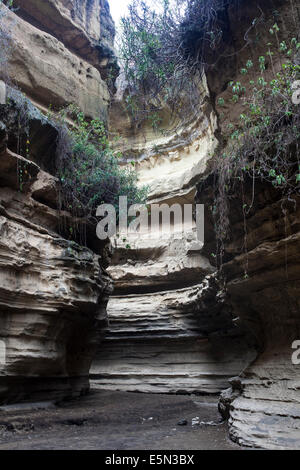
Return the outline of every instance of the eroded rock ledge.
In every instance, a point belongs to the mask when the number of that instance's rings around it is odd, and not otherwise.
[[[98,348],[107,324],[106,304],[112,289],[112,282],[105,270],[109,262],[109,249],[97,240],[94,228],[86,226],[88,248],[84,248],[73,241],[69,230],[62,230],[62,218],[69,228],[76,222],[70,214],[59,212],[57,181],[55,177],[55,155],[58,135],[56,126],[48,116],[49,108],[54,110],[74,103],[88,116],[106,120],[110,96],[106,75],[115,67],[113,52],[114,29],[107,1],[100,0],[91,2],[19,0],[14,3],[16,10],[6,12],[2,19],[11,37],[7,66],[2,75],[12,86],[1,85],[0,124],[0,325],[1,350],[5,350],[5,356],[0,365],[0,403],[23,401],[56,400],[85,393],[89,387],[89,370],[94,351]]]
[[[107,0],[83,0],[79,1],[69,0],[23,0],[16,0],[14,3],[17,15],[25,19],[26,22],[54,36],[60,41],[69,49],[99,70],[104,79],[111,72],[117,73],[118,68],[116,61],[113,46],[115,34],[115,27],[109,11],[109,5]]]
[[[92,365],[91,380],[94,388],[161,393],[189,393],[212,394],[220,392],[228,383],[228,378],[244,369],[256,355],[255,344],[246,333],[232,323],[232,316],[224,304],[224,300],[218,292],[218,287],[213,276],[204,280],[202,284],[193,287],[162,292],[114,297],[110,300],[108,309],[109,327],[106,337]]]
[[[92,357],[106,326],[106,307],[108,296],[111,292],[111,281],[102,268],[104,261],[90,249],[81,247],[74,242],[63,239],[58,232],[61,214],[52,207],[58,204],[55,200],[57,195],[55,178],[41,170],[38,165],[6,149],[4,136],[2,141],[0,157],[0,303],[1,307],[0,328],[0,336],[5,345],[5,361],[0,364],[0,403],[6,403],[23,400],[37,401],[43,399],[59,399],[84,393],[89,387],[88,374]],[[37,191],[45,196],[44,203],[40,203],[33,197]],[[20,167],[24,175],[21,191],[19,179]],[[100,256],[104,254],[103,247],[99,247]]]
[[[255,344],[245,331],[234,324],[232,312],[227,308],[213,274],[215,270],[196,238],[196,231],[193,225],[182,234],[175,225],[170,233],[153,233],[118,238],[109,272],[114,280],[115,292],[108,305],[109,326],[107,335],[92,364],[91,381],[93,387],[117,390],[162,393],[180,393],[217,394],[227,385],[229,378],[244,369],[256,356]],[[124,150],[132,148],[135,153],[140,184],[150,184],[149,203],[164,203],[171,207],[175,202],[182,207],[194,201],[197,180],[207,169],[210,153],[215,150],[217,143],[215,132],[217,127],[216,116],[208,98],[209,93],[205,79],[203,79],[201,113],[172,132],[172,126],[168,136],[156,135],[149,127],[139,133],[133,133],[125,116],[115,110],[123,104],[115,102],[112,108],[110,123],[113,129],[128,137]]]
[[[299,449],[300,437],[299,404],[300,400],[299,375],[299,365],[292,363],[292,342],[300,339],[299,301],[300,297],[299,232],[299,195],[295,193],[289,201],[283,201],[281,193],[270,184],[256,180],[254,192],[252,179],[244,184],[245,202],[251,209],[245,220],[238,188],[230,196],[229,220],[231,238],[226,242],[222,270],[226,281],[227,303],[231,308],[239,324],[243,324],[256,338],[259,356],[235,378],[231,382],[231,387],[222,394],[220,408],[224,416],[229,417],[230,437],[238,443],[251,447],[274,449]],[[298,35],[294,14],[299,13],[299,5],[294,4],[294,11],[289,3],[280,0],[273,2],[266,0],[260,4],[259,12],[254,2],[245,2],[240,16],[234,15],[234,6],[228,8],[229,35],[222,47],[223,56],[218,63],[218,74],[214,68],[208,73],[208,85],[214,97],[219,120],[220,136],[224,135],[228,123],[237,121],[240,108],[233,110],[229,102],[230,92],[227,79],[243,82],[244,78],[239,71],[250,57],[257,64],[260,56],[265,54],[265,45],[269,40],[269,28],[274,24],[274,20],[278,21],[282,40]],[[206,175],[198,186],[196,200],[209,206],[213,200],[213,177]],[[210,211],[206,211],[206,253],[216,252],[213,233],[213,222]],[[241,49],[245,42],[246,24],[251,25],[251,18],[260,18],[260,23],[254,36],[248,36],[249,47]],[[221,97],[226,104],[223,109],[216,104]],[[259,43],[254,37],[259,33]]]
[[[299,404],[300,400],[299,366],[292,362],[292,343],[300,338],[299,300],[300,296],[299,268],[299,237],[299,198],[295,197],[298,204],[288,207],[285,216],[282,212],[282,202],[274,188],[257,184],[257,198],[247,221],[249,246],[248,254],[243,254],[237,249],[243,245],[242,222],[242,215],[237,202],[232,201],[233,225],[231,244],[227,246],[228,260],[223,267],[227,280],[227,288],[233,309],[239,319],[257,337],[260,353],[257,359],[246,369],[239,379],[238,388],[235,383],[227,393],[231,397],[228,408],[230,431],[232,439],[243,445],[273,449],[298,448],[300,436]],[[251,184],[249,181],[248,194],[249,201],[251,197]],[[246,278],[243,271],[247,262],[248,271]]]
[[[227,125],[237,121],[242,110],[238,105],[234,110],[230,102],[232,95],[229,85],[231,80],[248,81],[240,72],[250,57],[257,65],[260,56],[266,54],[266,45],[270,38],[268,29],[278,22],[283,40],[291,34],[298,38],[294,14],[299,13],[299,5],[281,0],[263,0],[259,6],[254,2],[239,2],[238,15],[236,2],[230,3],[220,20],[226,23],[226,32],[220,46],[221,54],[217,59],[212,51],[211,63],[217,64],[207,71],[206,97],[211,106],[204,105],[196,123],[182,129],[177,139],[154,136],[149,128],[134,136],[129,121],[120,111],[120,107],[113,106],[111,120],[116,129],[124,131],[128,145],[135,153],[141,180],[151,184],[150,202],[183,203],[193,200],[196,184],[197,188],[196,201],[206,205],[206,239],[204,248],[192,258],[184,242],[172,253],[172,241],[168,240],[165,247],[147,240],[128,250],[129,261],[124,259],[124,249],[119,247],[111,272],[116,281],[119,296],[111,300],[110,309],[111,322],[108,337],[103,347],[104,363],[100,363],[100,351],[92,369],[93,381],[97,386],[127,390],[177,392],[183,391],[216,392],[224,386],[230,374],[238,370],[238,376],[230,380],[231,388],[222,394],[220,409],[229,420],[231,438],[242,445],[273,449],[299,447],[300,438],[299,415],[299,366],[292,364],[292,341],[300,339],[299,302],[299,197],[295,194],[296,210],[293,201],[284,215],[279,193],[267,184],[256,184],[255,201],[252,206],[252,184],[245,188],[245,201],[252,209],[247,218],[247,249],[245,254],[244,220],[238,193],[231,196],[230,218],[231,240],[226,244],[223,269],[226,282],[226,294],[221,311],[227,311],[226,322],[218,307],[217,295],[219,289],[211,290],[211,302],[207,302],[205,285],[213,270],[211,253],[216,253],[213,224],[209,209],[214,200],[213,183],[209,166],[210,155],[216,151],[222,153]],[[226,330],[238,333],[234,340],[224,341]],[[242,349],[236,349],[232,356],[235,341],[242,343]],[[225,105],[218,107],[219,98]],[[237,362],[237,350],[242,355]]]
[[[87,116],[106,120],[110,97],[109,89],[104,76],[94,65],[95,60],[91,59],[88,51],[83,50],[80,57],[70,46],[70,42],[66,40],[64,42],[57,38],[54,31],[47,32],[12,12],[8,10],[2,20],[4,25],[11,34],[11,47],[9,54],[6,73],[13,82],[37,105],[46,111],[53,109],[59,109],[72,103],[76,104]],[[94,32],[95,40],[101,42],[100,27]],[[39,6],[54,5],[58,2],[37,2]],[[30,7],[31,3],[26,1],[22,10]],[[96,16],[99,20],[100,9]],[[97,53],[99,63],[100,52]],[[76,41],[72,42],[75,48]],[[49,18],[43,14],[43,18]]]

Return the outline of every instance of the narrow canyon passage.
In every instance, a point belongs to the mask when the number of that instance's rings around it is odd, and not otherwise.
[[[149,10],[150,24],[136,25],[138,15],[129,15],[123,38],[126,53],[122,59],[108,0],[14,0],[0,1],[0,443],[0,449],[171,449],[297,449],[300,445],[300,94],[296,86],[300,81],[300,0],[227,0],[164,1],[164,16]],[[123,230],[109,232],[110,237],[99,238],[98,229],[110,207],[115,216],[115,230],[124,208],[120,202],[127,195],[126,210],[137,202],[143,205],[145,220],[152,223],[152,206],[165,208],[149,230],[136,233],[126,231],[138,214],[129,214]],[[199,238],[197,214],[200,205],[204,212]],[[173,3],[181,5],[174,18]],[[168,23],[172,34],[163,34]],[[141,0],[132,3],[145,7]]]
[[[217,397],[176,396],[156,394],[141,394],[121,392],[92,391],[88,396],[57,406],[51,405],[46,409],[26,408],[26,405],[0,408],[0,450],[8,449],[13,450],[124,450],[191,450],[214,450],[218,449],[229,450],[242,448],[230,442],[226,423],[220,423],[220,416],[217,410]],[[187,425],[177,425],[181,420],[187,420]],[[192,419],[198,417],[197,424],[192,426]]]
[[[201,90],[201,112],[180,125],[169,116],[169,129],[166,135],[155,131],[149,124],[138,133],[133,132],[122,98],[122,90],[118,89],[110,111],[110,124],[112,131],[120,134],[125,156],[133,153],[140,186],[148,185],[147,205],[164,207],[169,217],[167,224],[162,214],[157,225],[152,224],[152,214],[148,215],[148,227],[135,233],[118,234],[112,241],[113,255],[107,271],[113,279],[114,290],[107,307],[109,325],[104,339],[99,346],[90,371],[90,378],[93,388],[136,392],[216,394],[229,387],[228,379],[240,374],[257,354],[242,328],[234,324],[232,312],[222,297],[215,275],[216,269],[204,248],[203,240],[199,240],[195,217],[187,218],[188,206],[195,210],[196,182],[207,169],[211,153],[216,149],[218,142],[215,136],[217,129],[217,119],[209,101],[210,95],[206,81],[202,80],[199,86]],[[206,219],[198,222],[206,229]],[[206,206],[204,213],[209,214]]]

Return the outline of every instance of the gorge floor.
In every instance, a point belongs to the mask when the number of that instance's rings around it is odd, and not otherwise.
[[[0,450],[138,450],[237,450],[241,448],[229,440],[226,422],[221,424],[217,406],[217,397],[206,396],[202,397],[193,396],[149,394],[91,390],[90,394],[79,399],[63,403],[57,406],[51,405],[47,408],[40,409],[19,405],[0,409]],[[192,420],[195,416],[205,423],[212,422],[218,425],[206,424],[192,426]],[[187,420],[187,425],[178,425],[179,420]]]

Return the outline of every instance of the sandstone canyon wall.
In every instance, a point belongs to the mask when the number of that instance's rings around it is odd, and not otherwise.
[[[107,247],[99,244],[93,229],[87,228],[90,247],[82,248],[67,232],[64,238],[61,234],[62,215],[68,227],[75,223],[70,214],[59,212],[57,180],[53,175],[57,137],[56,127],[43,111],[76,103],[88,116],[106,119],[109,100],[109,87],[106,81],[110,68],[115,66],[112,52],[114,31],[107,1],[81,2],[60,0],[30,1],[15,1],[15,12],[7,10],[1,21],[11,37],[7,66],[3,73],[2,92],[0,110],[1,144],[0,161],[0,302],[1,306],[0,335],[6,358],[0,364],[0,403],[6,403],[23,400],[33,401],[59,399],[84,393],[89,389],[89,368],[95,349],[104,333],[107,321],[106,306],[111,289],[111,281],[105,270],[108,263]]]
[[[201,78],[200,112],[180,123],[170,122],[168,136],[155,133],[149,126],[139,131],[132,127],[120,89],[109,109],[117,68],[112,50],[114,29],[106,0],[14,0],[18,10],[7,13],[4,20],[12,35],[12,49],[3,79],[10,82],[0,90],[9,100],[0,105],[0,339],[5,346],[6,362],[0,364],[0,403],[22,400],[57,399],[85,392],[89,386],[88,372],[92,361],[90,380],[94,388],[163,393],[221,393],[220,410],[229,420],[230,436],[240,444],[265,448],[297,448],[300,442],[299,409],[299,367],[291,363],[291,342],[299,337],[299,211],[292,208],[282,217],[280,195],[267,184],[258,185],[252,210],[248,218],[248,251],[244,254],[244,222],[237,193],[230,203],[231,240],[226,243],[223,268],[225,285],[220,282],[212,253],[216,244],[210,209],[213,199],[210,159],[224,148],[225,125],[236,118],[232,106],[218,108],[218,100],[229,96],[229,81],[243,79],[239,72],[249,54],[255,62],[265,52],[264,21],[275,16],[284,34],[294,32],[296,11],[284,0],[264,0],[258,8],[256,2],[233,2],[222,19],[227,26],[223,44],[223,58]],[[149,202],[171,204],[205,203],[205,245],[198,244],[194,225],[181,236],[172,235],[116,238],[113,259],[108,269],[110,254],[107,246],[102,246],[88,226],[88,248],[81,248],[70,235],[61,236],[57,194],[57,181],[53,175],[57,129],[40,111],[46,112],[49,106],[56,109],[71,103],[77,104],[87,116],[109,119],[111,132],[122,135],[120,149],[136,162],[141,184],[150,184]],[[19,138],[20,109],[25,109],[30,146],[25,158]],[[259,19],[249,45],[244,47],[254,17]],[[108,306],[109,325],[107,329],[106,303],[112,291],[111,276],[116,287]],[[245,198],[252,198],[251,185],[249,181]],[[66,220],[72,223],[72,215],[64,213]],[[14,89],[15,84],[30,100]],[[247,277],[244,272],[245,263],[248,267]]]
[[[285,203],[280,192],[269,183],[257,182],[253,198],[253,182],[250,177],[245,186],[245,201],[251,209],[244,220],[240,194],[234,193],[230,201],[230,213],[231,236],[225,245],[224,264],[223,268],[229,302],[236,316],[257,339],[258,356],[240,376],[224,394],[225,399],[231,394],[229,409],[230,436],[240,444],[271,449],[299,448],[300,437],[299,404],[300,400],[299,381],[300,366],[292,363],[293,341],[298,340],[300,331],[299,296],[299,197],[296,191],[289,202]],[[228,57],[219,63],[222,73],[215,75],[212,70],[208,75],[208,81],[211,92],[214,97],[219,118],[220,135],[224,134],[228,121],[238,119],[231,105],[222,109],[218,104],[220,97],[228,100],[228,80],[245,81],[240,71],[250,54],[255,64],[266,52],[266,45],[270,40],[269,28],[278,21],[282,41],[298,36],[299,14],[299,3],[280,1],[274,2],[264,1],[258,13],[254,2],[244,3],[238,16],[232,7],[228,9],[228,17],[230,34],[224,49]],[[252,40],[248,50],[241,49],[245,39],[246,25],[250,18],[258,18],[261,22],[252,33]],[[199,184],[196,199],[205,203],[213,181],[209,178],[204,183]],[[272,74],[272,68],[279,70],[282,64],[273,59],[273,66],[267,62],[266,78]],[[211,251],[213,244],[209,233],[206,242],[207,253]],[[245,251],[245,222],[247,230]],[[239,51],[235,56],[231,55],[233,50]],[[211,220],[207,220],[207,228],[211,226]],[[299,60],[294,56],[295,64]]]
[[[115,253],[109,271],[114,280],[115,292],[108,305],[109,321],[108,333],[91,367],[91,380],[93,387],[132,391],[164,393],[218,393],[227,386],[229,378],[240,373],[255,357],[255,344],[245,331],[233,322],[233,313],[226,305],[214,276],[215,268],[203,251],[203,246],[197,241],[195,225],[181,232],[182,228],[174,226],[172,233],[153,233],[116,239]],[[168,135],[164,136],[146,127],[143,131],[133,132],[119,95],[111,107],[110,129],[120,134],[123,153],[135,156],[140,185],[149,185],[149,203],[164,204],[170,207],[175,203],[182,207],[194,201],[197,181],[207,170],[208,162],[217,145],[217,117],[209,99],[209,90],[204,76],[200,88],[201,108],[199,115],[183,123],[171,122]]]
[[[226,243],[223,270],[226,282],[224,290],[216,283],[214,261],[211,254],[216,252],[214,225],[209,209],[213,202],[213,178],[210,167],[211,156],[222,152],[225,145],[226,125],[239,119],[239,114],[232,105],[218,106],[219,98],[229,101],[231,80],[245,81],[240,71],[249,57],[255,62],[266,53],[265,45],[268,41],[268,29],[278,22],[283,40],[293,34],[297,37],[298,31],[299,5],[281,0],[273,2],[267,0],[258,5],[254,2],[232,2],[221,19],[226,26],[221,55],[216,66],[208,70],[203,83],[203,109],[196,120],[184,122],[180,132],[166,137],[152,132],[150,128],[137,132],[130,127],[130,121],[120,102],[113,105],[111,112],[111,126],[125,137],[122,150],[131,149],[135,155],[141,182],[150,184],[149,202],[165,202],[170,206],[175,202],[182,204],[195,201],[206,205],[205,244],[195,251],[192,247],[195,242],[193,230],[179,241],[171,237],[163,242],[159,239],[119,240],[110,271],[115,281],[116,291],[109,304],[110,324],[107,337],[92,366],[91,377],[94,386],[110,389],[181,393],[217,393],[225,386],[230,376],[231,387],[222,393],[220,412],[229,419],[230,435],[239,444],[264,448],[297,448],[300,442],[299,411],[299,366],[292,364],[292,342],[299,337],[299,210],[292,205],[283,216],[280,194],[268,183],[257,184],[253,206],[247,220],[248,250],[244,250],[245,234],[239,194],[235,194],[230,203],[231,240]],[[250,181],[246,187],[246,202],[252,203],[252,186]],[[245,264],[249,268],[245,277]]]

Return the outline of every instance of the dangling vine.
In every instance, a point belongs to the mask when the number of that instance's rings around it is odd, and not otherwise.
[[[265,46],[265,52],[258,57],[254,55],[246,61],[237,74],[241,78],[226,85],[231,91],[229,100],[220,93],[216,104],[219,120],[223,121],[222,108],[230,109],[234,115],[238,109],[239,117],[228,124],[226,131],[222,122],[222,137],[218,152],[214,155],[212,172],[215,176],[216,184],[214,202],[212,206],[217,244],[217,264],[221,267],[226,243],[230,236],[230,201],[234,194],[241,200],[244,231],[244,252],[248,252],[247,220],[254,203],[257,180],[271,185],[281,194],[283,210],[286,201],[293,201],[294,195],[299,194],[300,172],[299,150],[300,124],[299,104],[293,102],[294,86],[300,78],[300,40],[297,34],[300,25],[299,8],[294,1],[290,0],[295,32],[288,38],[286,26],[281,33],[279,24],[285,26],[273,1],[267,7],[271,17],[266,20],[265,13],[257,5],[258,17],[250,18],[244,37],[245,43],[239,51],[235,48],[224,50],[232,35],[229,29],[229,14],[239,14],[248,3],[244,1],[208,0],[179,1],[159,0],[151,5],[147,1],[133,0],[129,8],[129,14],[123,21],[123,36],[121,42],[121,58],[128,86],[126,98],[128,108],[137,123],[148,119],[154,128],[162,128],[163,109],[169,109],[180,117],[181,123],[199,111],[199,84],[203,71],[218,73],[217,69],[212,67],[230,57],[237,55],[249,45],[253,48],[262,30],[267,26],[269,38]],[[250,180],[252,189],[251,201],[246,197],[245,186]],[[256,40],[251,39],[252,31]]]
[[[255,184],[257,180],[264,181],[280,191],[283,200],[292,200],[294,194],[299,194],[300,188],[300,158],[299,154],[300,132],[300,112],[299,103],[294,101],[297,91],[295,87],[300,78],[300,66],[297,62],[297,57],[300,57],[300,42],[294,37],[281,42],[278,35],[280,30],[276,22],[269,31],[271,41],[266,46],[266,55],[259,57],[256,64],[250,58],[240,72],[243,77],[243,84],[239,81],[230,82],[231,94],[230,102],[226,103],[224,99],[220,98],[218,104],[220,109],[228,104],[232,107],[237,106],[242,110],[239,117],[239,122],[227,124],[226,143],[223,153],[215,156],[214,169],[217,175],[217,183],[214,207],[215,229],[219,247],[218,251],[220,266],[224,252],[224,245],[230,234],[229,208],[231,196],[235,193],[244,194],[244,185],[246,180],[252,181],[252,200],[246,203],[242,196],[242,209],[244,216],[244,223],[252,208],[255,196]],[[251,73],[251,79],[246,79]]]

